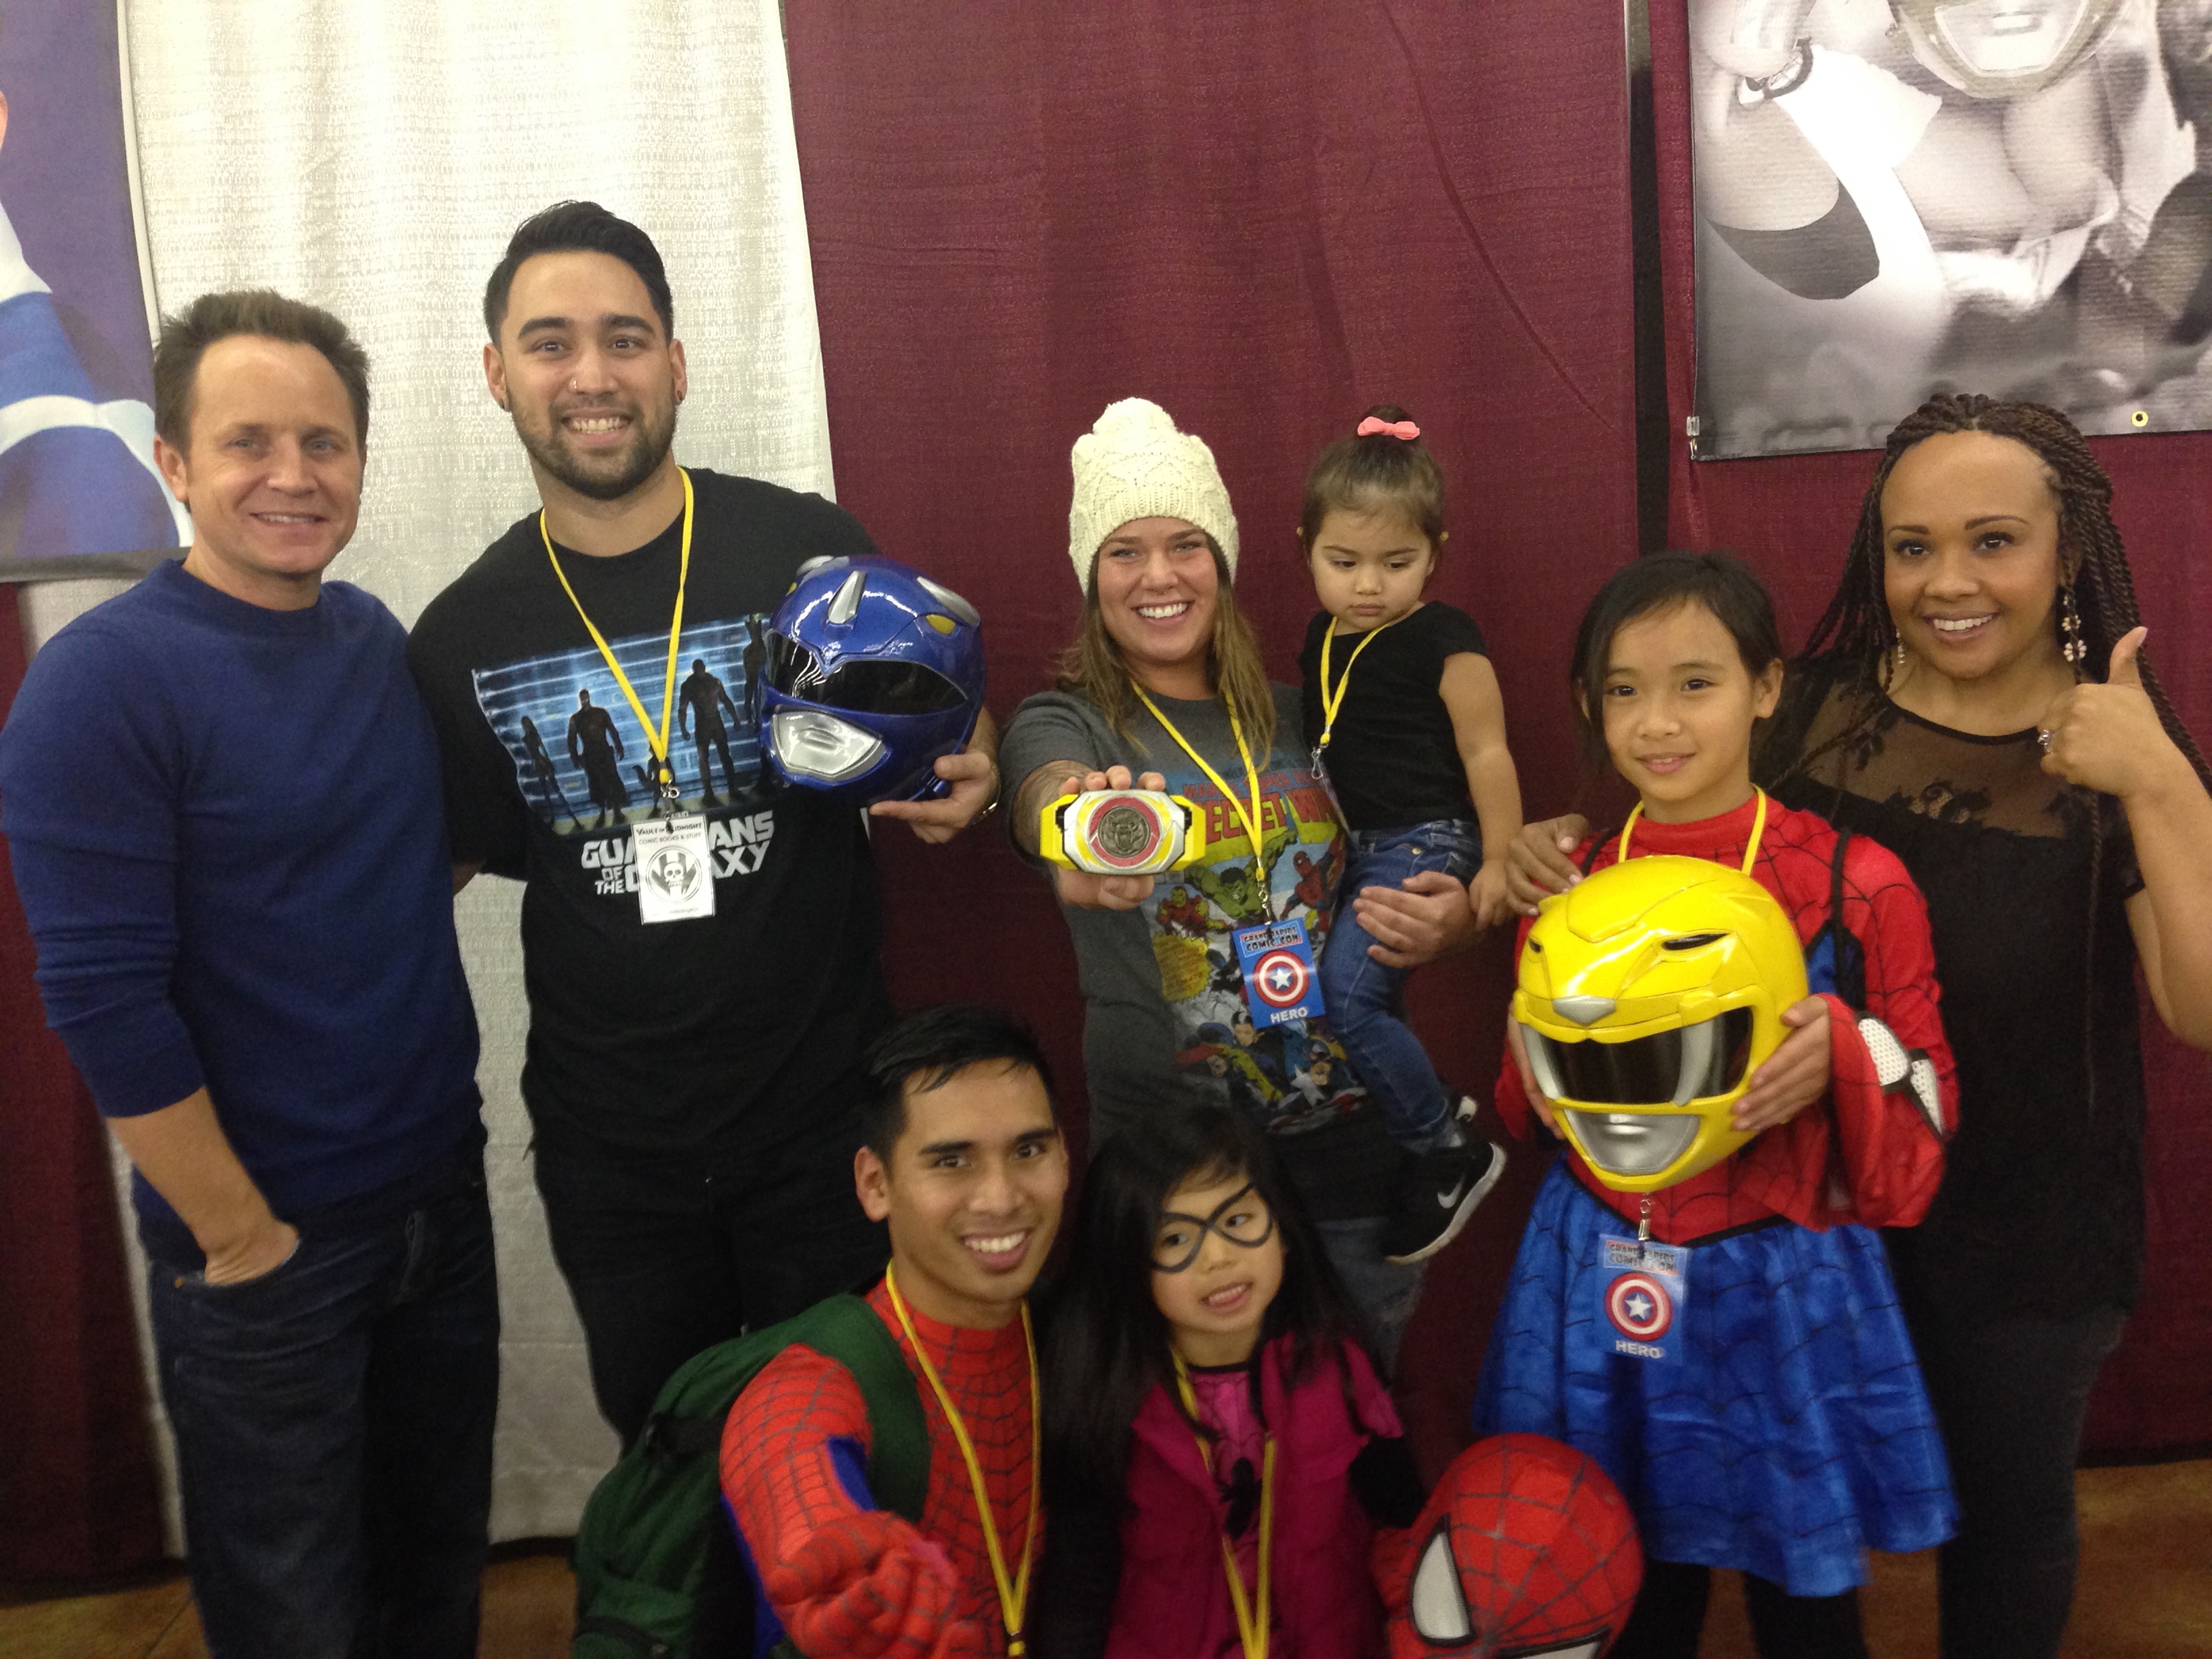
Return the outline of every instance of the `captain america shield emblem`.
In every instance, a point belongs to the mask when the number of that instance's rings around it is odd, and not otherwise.
[[[1305,1000],[1313,969],[1301,953],[1292,950],[1278,949],[1263,955],[1254,965],[1248,980],[1256,997],[1271,1009],[1279,1010],[1294,1007]]]
[[[1607,1315],[1618,1331],[1638,1342],[1652,1342],[1666,1334],[1674,1319],[1674,1304],[1670,1294],[1656,1277],[1640,1272],[1621,1273],[1607,1290],[1605,1303]]]

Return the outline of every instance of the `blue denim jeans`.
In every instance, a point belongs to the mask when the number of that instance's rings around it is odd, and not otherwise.
[[[473,1145],[388,1189],[292,1219],[301,1240],[294,1256],[266,1275],[235,1285],[209,1285],[201,1253],[180,1223],[142,1218],[160,1382],[179,1450],[191,1578],[213,1659],[466,1659],[476,1652],[479,1588],[487,1542],[500,1332],[491,1228],[480,1153]]]
[[[1358,922],[1352,902],[1364,886],[1396,887],[1415,872],[1440,870],[1463,883],[1480,866],[1478,827],[1471,821],[1440,820],[1389,830],[1352,832],[1340,902],[1319,969],[1328,1017],[1358,1077],[1382,1109],[1391,1139],[1403,1148],[1427,1150],[1449,1126],[1454,1103],[1402,1014],[1402,992],[1407,971],[1386,966],[1367,954],[1374,939]]]
[[[1395,1374],[1396,1358],[1405,1332],[1419,1304],[1425,1266],[1393,1264],[1382,1255],[1382,1237],[1386,1218],[1376,1217],[1315,1222],[1322,1246],[1360,1316],[1370,1348],[1387,1379]]]

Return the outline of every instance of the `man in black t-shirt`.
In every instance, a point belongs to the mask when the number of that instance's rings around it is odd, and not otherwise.
[[[670,448],[686,377],[661,260],[645,234],[590,203],[552,207],[520,227],[486,292],[486,380],[528,452],[544,508],[518,521],[424,611],[409,653],[439,734],[457,884],[480,870],[526,881],[521,932],[531,1025],[522,1083],[553,1249],[581,1316],[599,1408],[627,1443],[635,1437],[663,1382],[692,1353],[872,1276],[886,1247],[854,1197],[860,1049],[890,1016],[880,973],[877,890],[860,813],[799,789],[775,792],[744,720],[726,730],[721,790],[660,720],[679,590],[681,659],[697,677],[686,712],[707,732],[711,681],[734,712],[754,706],[760,615],[775,607],[805,559],[876,551],[856,520],[818,497],[674,463]],[[981,815],[996,795],[995,732],[985,715],[967,752],[939,761],[945,799],[872,808],[940,842]],[[662,763],[688,845],[711,871],[712,914],[658,921],[656,871],[684,864],[665,847],[641,872],[631,828],[653,817]],[[641,795],[612,775],[612,738],[645,767]],[[565,730],[569,743],[550,755],[538,733]]]

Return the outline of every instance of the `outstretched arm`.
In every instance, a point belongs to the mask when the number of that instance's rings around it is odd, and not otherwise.
[[[1016,789],[1012,830],[1018,847],[1033,855],[1040,850],[1040,817],[1046,805],[1063,795],[1109,789],[1163,790],[1166,785],[1163,775],[1151,771],[1134,777],[1126,766],[1097,770],[1083,761],[1057,760],[1033,769]],[[1157,878],[1150,875],[1108,876],[1055,866],[1053,872],[1057,895],[1065,902],[1077,908],[1121,910],[1134,909],[1150,896]]]
[[[933,765],[938,777],[951,786],[945,796],[933,800],[878,802],[867,809],[872,817],[907,821],[918,838],[929,844],[943,844],[981,818],[997,800],[1000,786],[995,759],[1000,734],[987,708],[979,712],[975,726],[966,745],[957,753],[939,757]]]
[[[868,1659],[962,1659],[989,1652],[985,1632],[957,1616],[956,1577],[944,1552],[902,1516],[875,1508],[864,1480],[871,1438],[865,1400],[845,1367],[802,1346],[793,1346],[769,1363],[738,1397],[726,1424],[720,1450],[721,1486],[770,1607],[799,1651]]]

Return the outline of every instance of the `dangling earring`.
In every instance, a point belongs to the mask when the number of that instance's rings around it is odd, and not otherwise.
[[[2079,664],[2087,655],[2087,645],[2081,637],[2081,624],[2070,583],[2061,586],[2060,593],[2060,626],[2063,639],[2062,653],[2069,665]]]

